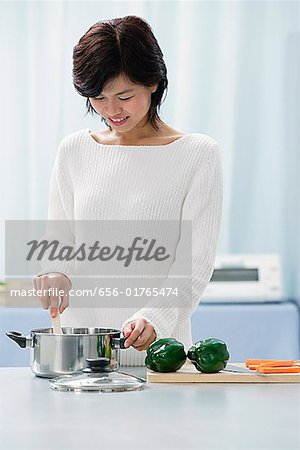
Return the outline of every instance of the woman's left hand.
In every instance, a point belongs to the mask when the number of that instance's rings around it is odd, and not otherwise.
[[[143,318],[141,318],[127,323],[123,328],[122,332],[126,338],[125,345],[126,348],[132,345],[135,349],[139,351],[146,350],[151,343],[154,342],[157,336],[154,327],[148,322]]]

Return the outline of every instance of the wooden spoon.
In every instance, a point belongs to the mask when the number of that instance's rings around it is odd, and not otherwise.
[[[51,318],[52,322],[53,334],[63,334],[61,326],[60,315],[60,313],[58,312],[56,317],[54,318],[53,319],[51,315]]]

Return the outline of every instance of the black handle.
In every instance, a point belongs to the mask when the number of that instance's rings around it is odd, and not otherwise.
[[[91,372],[95,373],[104,372],[111,372],[112,370],[110,366],[109,367],[110,361],[110,359],[105,357],[101,357],[96,359],[88,358],[86,359],[87,367],[82,370],[83,372],[87,373],[91,373]]]
[[[125,337],[115,337],[112,341],[112,348],[117,349],[127,349],[127,347],[125,347],[125,343],[126,339]]]
[[[119,340],[119,345],[120,347],[118,348],[123,349],[124,349],[128,348],[124,346],[126,339],[125,337],[121,337]]]
[[[9,331],[11,332],[7,332],[6,334],[9,338],[13,340],[22,348],[26,348],[27,344],[26,341],[26,337],[21,334],[21,333],[14,331]]]

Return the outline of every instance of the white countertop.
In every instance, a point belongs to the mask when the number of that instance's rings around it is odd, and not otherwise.
[[[51,390],[47,379],[35,377],[29,368],[0,368],[0,450],[7,450],[85,450],[89,449],[156,450],[176,449],[219,450],[260,450],[264,449],[281,450],[300,450],[299,426],[300,416],[300,388],[298,384],[146,384],[144,390],[131,392],[113,393],[86,393],[58,392]],[[122,368],[122,371],[145,377],[145,368]]]

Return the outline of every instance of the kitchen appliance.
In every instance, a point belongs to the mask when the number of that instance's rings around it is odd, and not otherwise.
[[[202,296],[201,302],[237,302],[241,303],[246,302],[256,302],[277,301],[282,299],[282,280],[280,259],[278,255],[272,254],[233,254],[229,255],[220,255],[216,257],[215,262],[214,270],[210,281]]]
[[[116,329],[104,328],[80,328],[62,327],[62,334],[53,334],[53,328],[32,329],[27,337],[18,332],[14,331],[7,332],[6,335],[13,340],[22,348],[30,347],[31,368],[34,374],[40,377],[50,378],[79,372],[86,367],[86,359],[108,358],[109,362],[108,367],[110,371],[117,371],[119,368],[119,351],[124,348],[125,337],[121,337],[121,331]]]

